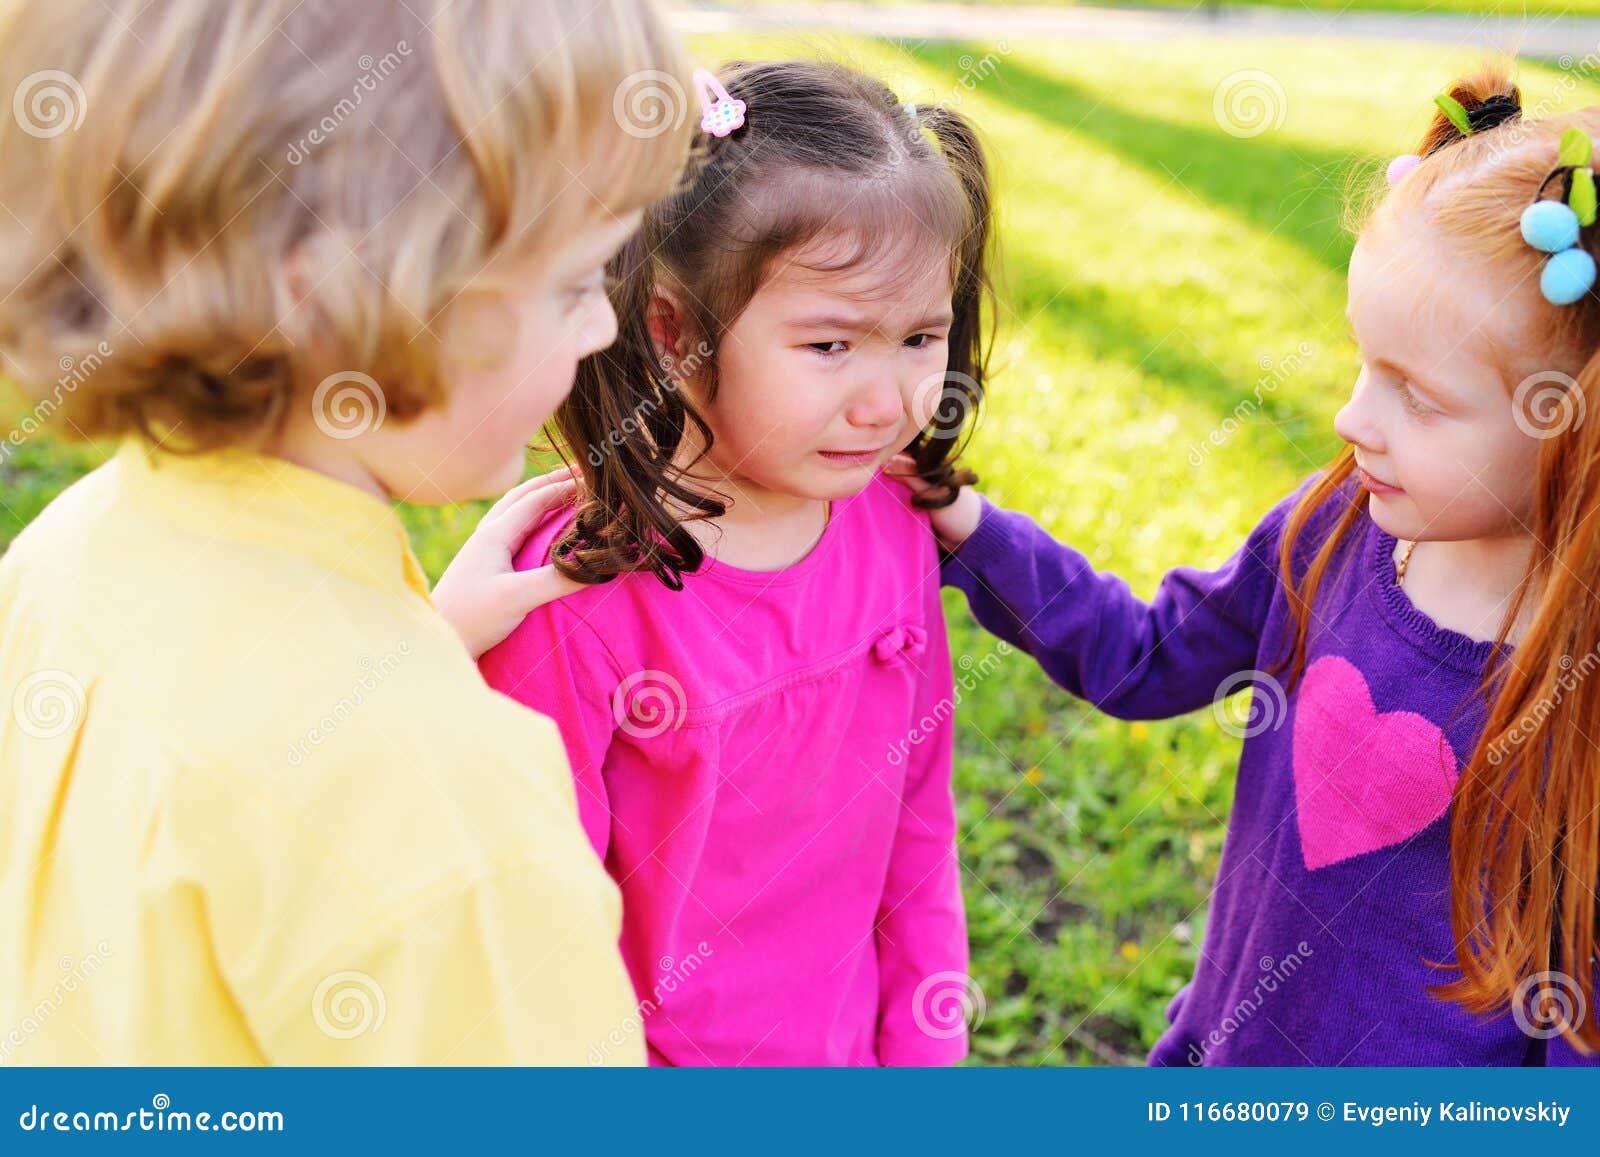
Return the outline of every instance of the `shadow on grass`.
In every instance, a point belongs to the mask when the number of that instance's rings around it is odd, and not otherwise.
[[[1281,142],[1265,135],[1241,140],[1216,127],[1199,128],[1152,117],[1112,103],[1058,75],[1042,73],[1012,56],[981,84],[984,96],[1009,103],[1022,112],[1048,121],[1062,131],[1098,142],[1161,180],[1175,182],[1209,206],[1230,213],[1253,228],[1301,248],[1311,259],[1342,275],[1354,243],[1342,224],[1351,167],[1375,159],[1333,149]],[[915,58],[956,78],[967,71],[960,62],[980,57],[990,46],[968,43],[924,42],[906,47]]]
[[[1014,248],[1004,254],[1010,283],[1056,279],[1059,291],[1041,305],[1013,301],[1019,319],[1046,326],[1058,337],[1081,344],[1097,359],[1106,361],[1104,380],[1096,389],[1114,390],[1131,387],[1137,374],[1155,380],[1163,391],[1200,407],[1220,421],[1245,399],[1253,397],[1262,374],[1257,364],[1237,371],[1225,370],[1196,348],[1181,325],[1151,326],[1148,319],[1161,314],[1133,308],[1110,299],[1097,287],[1061,281],[1059,272],[1046,270]],[[1286,394],[1265,396],[1260,402],[1261,418],[1279,428],[1284,438],[1261,437],[1255,443],[1258,452],[1274,456],[1298,475],[1317,466],[1322,448],[1312,433],[1326,424],[1306,403]],[[1002,376],[1009,367],[1001,355],[995,363]],[[1002,329],[1016,326],[1017,319],[1002,319]],[[1263,356],[1286,356],[1287,350],[1262,352]]]
[[[1100,141],[1161,179],[1177,179],[1208,206],[1229,212],[1253,228],[1296,246],[1342,278],[1353,241],[1341,225],[1346,171],[1362,158],[1334,150],[1305,150],[1258,139],[1243,140],[1135,113],[1100,101],[1085,90],[1011,60],[984,82],[984,94],[1046,119],[1063,131]],[[1221,419],[1254,391],[1261,371],[1255,358],[1242,367],[1220,366],[1191,341],[1181,316],[1157,303],[1123,302],[1097,284],[1078,281],[1036,250],[1014,244],[1002,247],[1008,301],[1016,316],[1002,316],[1002,328],[1015,328],[1019,321],[1042,325],[1066,341],[1079,344],[1107,362],[1107,389],[1132,379],[1131,367]],[[1304,404],[1287,395],[1265,399],[1263,415],[1289,436],[1259,440],[1260,452],[1273,454],[1292,470],[1301,473],[1315,464],[1292,431],[1303,424],[1308,431],[1321,425]],[[979,44],[925,43],[907,47],[921,62],[950,76],[960,76],[963,63],[986,50]],[[1256,356],[1282,358],[1290,350],[1262,349]],[[1196,319],[1193,326],[1212,324],[1210,319]]]

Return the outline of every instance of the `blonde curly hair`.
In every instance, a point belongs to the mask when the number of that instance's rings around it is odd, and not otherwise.
[[[365,373],[381,383],[390,416],[403,421],[443,401],[438,333],[452,301],[465,289],[524,271],[580,225],[635,211],[669,190],[682,168],[694,122],[685,108],[688,67],[648,0],[414,0],[408,5],[346,0],[145,0],[53,0],[47,5],[20,0],[0,10],[0,92],[14,93],[12,117],[0,118],[0,348],[7,374],[32,395],[45,396],[69,431],[90,437],[139,433],[175,449],[200,450],[269,438],[294,399],[332,371]]]

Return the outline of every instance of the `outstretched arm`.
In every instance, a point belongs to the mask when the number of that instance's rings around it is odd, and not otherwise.
[[[1054,681],[1108,713],[1125,718],[1157,718],[1182,714],[1211,702],[1229,677],[1255,669],[1266,615],[1278,583],[1277,549],[1283,522],[1294,502],[1293,496],[1274,508],[1230,560],[1212,572],[1182,567],[1168,573],[1151,602],[1140,601],[1120,577],[1096,571],[1082,553],[1054,539],[1027,516],[995,507],[968,488],[951,507],[932,512],[935,529],[949,553],[942,569],[943,582],[963,590],[975,617],[987,630],[1032,654]]]

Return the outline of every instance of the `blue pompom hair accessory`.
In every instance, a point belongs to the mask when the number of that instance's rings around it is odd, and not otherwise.
[[[1521,215],[1521,234],[1531,247],[1550,255],[1541,274],[1540,289],[1545,298],[1553,304],[1563,306],[1577,303],[1595,287],[1598,269],[1593,255],[1580,246],[1581,230],[1596,223],[1597,213],[1595,174],[1591,166],[1594,144],[1583,130],[1571,127],[1563,135],[1559,146],[1558,165],[1541,184],[1536,200]],[[1544,199],[1545,190],[1554,182],[1565,182],[1564,196],[1557,200]]]

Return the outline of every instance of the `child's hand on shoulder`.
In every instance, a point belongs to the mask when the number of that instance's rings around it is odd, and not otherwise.
[[[953,504],[928,511],[934,531],[942,547],[948,551],[956,551],[976,529],[981,515],[981,496],[971,487],[962,487]],[[885,472],[917,495],[925,493],[932,488],[918,476],[914,462],[907,454],[897,454],[887,464]]]
[[[458,633],[474,659],[505,639],[531,610],[584,587],[567,578],[550,565],[518,573],[513,560],[532,530],[548,511],[572,501],[578,486],[566,467],[529,479],[506,493],[490,508],[434,587],[431,597],[437,609]]]

